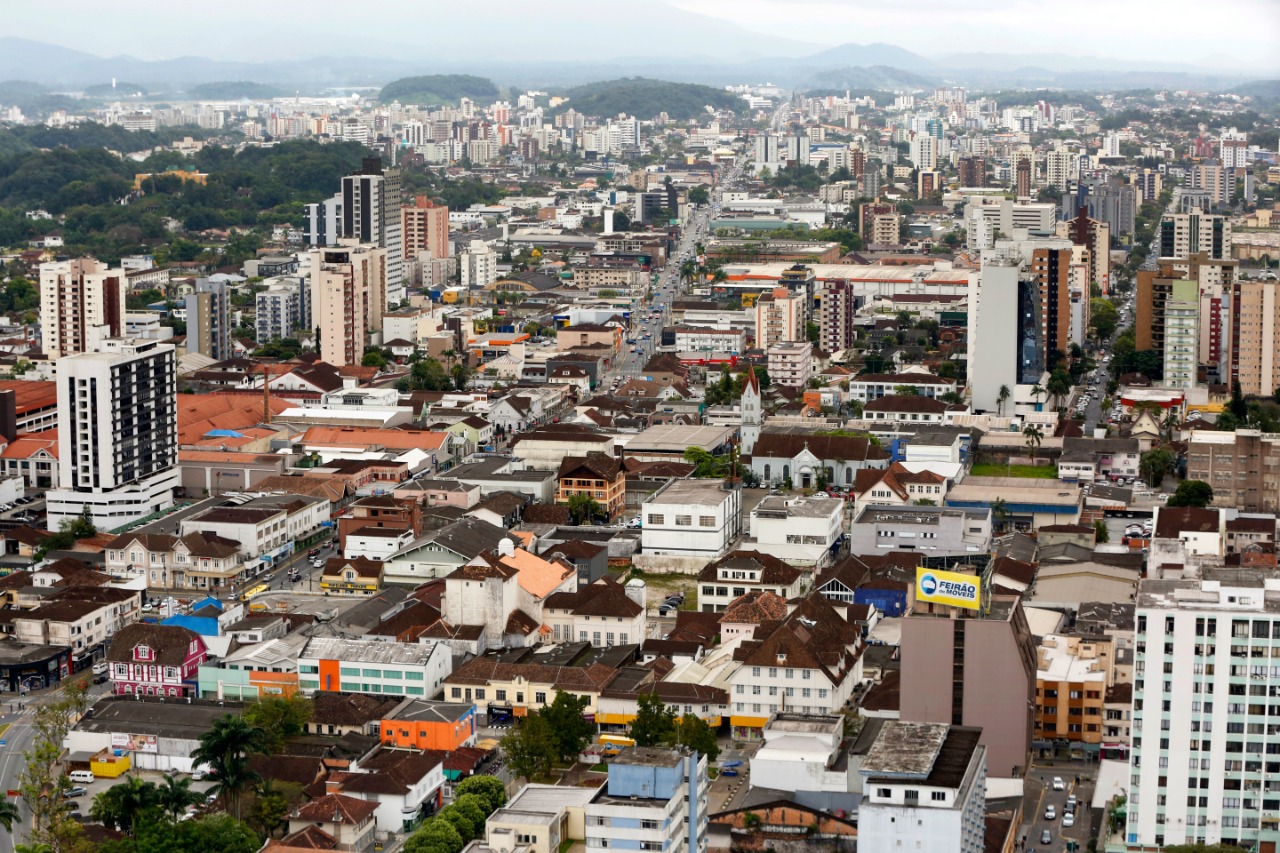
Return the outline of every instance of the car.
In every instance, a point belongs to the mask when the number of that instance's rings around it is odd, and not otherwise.
[[[81,797],[87,794],[87,789],[82,786],[74,786],[63,792],[63,797],[66,799],[71,799]]]
[[[105,683],[109,681],[109,676],[106,674],[101,674],[94,676],[93,681],[94,685]]]
[[[1056,791],[1065,790],[1065,784],[1063,779],[1056,775],[1052,780],[1052,789]]]
[[[1044,819],[1048,821],[1055,820],[1057,816],[1056,809],[1052,803],[1046,806],[1044,814]]]
[[[1040,843],[1047,845],[1051,843],[1052,839],[1052,833],[1048,828],[1042,831],[1040,839]]]

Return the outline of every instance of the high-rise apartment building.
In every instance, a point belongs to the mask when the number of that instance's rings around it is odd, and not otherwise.
[[[1077,182],[1074,192],[1064,194],[1062,201],[1063,219],[1072,220],[1083,211],[1089,216],[1107,224],[1112,232],[1121,236],[1133,233],[1137,209],[1139,202],[1137,191],[1134,186],[1112,181],[1091,178]]]
[[[461,284],[464,289],[473,290],[489,286],[497,280],[497,253],[482,240],[473,240],[467,249],[458,256]]]
[[[1078,178],[1078,156],[1073,152],[1063,147],[1056,146],[1045,153],[1045,181],[1048,186],[1056,188],[1064,192],[1069,189],[1070,182]]]
[[[447,258],[449,254],[449,231],[448,210],[446,206],[434,204],[428,196],[417,195],[412,205],[407,205],[402,208],[402,228],[404,255],[406,259],[418,257],[418,253],[425,250],[430,252],[433,258]]]
[[[1163,189],[1163,177],[1160,172],[1145,167],[1138,173],[1134,175],[1134,185],[1137,191],[1139,203],[1146,202],[1155,202]]]
[[[311,324],[317,336],[321,359],[335,366],[359,365],[363,357],[369,334],[381,329],[386,303],[386,283],[387,253],[385,249],[367,245],[352,245],[315,250],[310,260],[310,288]]]
[[[1221,206],[1229,204],[1234,186],[1234,173],[1215,160],[1193,165],[1188,172],[1188,185],[1191,190],[1202,190],[1207,194],[1211,204]]]
[[[924,133],[916,133],[912,138],[909,144],[909,154],[911,162],[917,169],[931,171],[937,169],[938,155],[938,139],[931,135]]]
[[[1088,284],[1097,284],[1105,293],[1110,291],[1110,242],[1111,228],[1106,222],[1090,217],[1085,209],[1081,208],[1073,219],[1059,225],[1059,233],[1071,240],[1073,244],[1087,250],[1088,270]]]
[[[360,172],[342,179],[341,237],[363,244],[371,244],[386,250],[386,303],[380,309],[398,305],[405,297],[403,278],[403,262],[402,205],[399,168],[383,168],[380,158],[373,157],[364,159]]]
[[[986,186],[986,160],[981,157],[961,157],[958,163],[959,183],[960,187],[973,187],[978,188]]]
[[[231,320],[228,287],[226,281],[201,278],[195,282],[195,291],[186,297],[187,327],[187,352],[197,352],[219,361],[231,358]]]
[[[1227,217],[1194,212],[1164,215],[1159,226],[1158,245],[1160,258],[1185,258],[1194,253],[1205,253],[1210,259],[1225,260],[1231,257],[1231,224]]]
[[[846,280],[826,280],[819,287],[814,298],[814,314],[820,330],[819,347],[829,353],[838,353],[853,347],[856,341],[857,331],[855,323],[858,310],[864,303],[864,298],[858,294],[853,284]]]
[[[900,717],[903,721],[947,724],[982,728],[981,743],[986,747],[988,771],[995,776],[1016,776],[1028,766],[1033,731],[1037,674],[1037,643],[1028,625],[1019,598],[994,594],[986,612],[916,602],[915,609],[902,620]]]
[[[309,287],[307,278],[302,276],[288,276],[268,281],[266,290],[256,293],[255,333],[257,341],[261,344],[276,340],[295,337],[298,332],[310,330]]]
[[[1228,357],[1229,367],[1227,378],[1229,383],[1239,382],[1243,395],[1270,396],[1280,387],[1280,283],[1273,281],[1249,280],[1235,280],[1231,287]]]
[[[1132,728],[1125,839],[1131,849],[1202,843],[1255,849],[1263,819],[1280,811],[1280,750],[1277,746],[1276,697],[1280,695],[1280,669],[1272,664],[1280,655],[1280,578],[1256,569],[1204,568],[1197,579],[1141,581],[1135,601],[1135,641]]]
[[[1180,390],[1190,390],[1197,386],[1199,357],[1200,303],[1201,305],[1199,286],[1194,281],[1178,280],[1173,282],[1164,309],[1163,373],[1162,386]]]
[[[756,336],[755,347],[766,350],[775,343],[806,340],[806,313],[805,308],[806,298],[803,293],[794,293],[783,286],[760,296],[755,305]]]
[[[311,247],[320,247],[336,245],[342,234],[343,204],[343,195],[338,193],[321,202],[306,205],[306,215],[304,229],[304,242]]]
[[[767,368],[771,381],[780,385],[795,388],[806,388],[812,373],[812,345],[807,341],[776,342],[767,349]]]
[[[1199,313],[1200,328],[1198,332],[1199,363],[1209,365],[1213,373],[1229,354],[1230,338],[1228,331],[1230,316],[1226,309],[1231,297],[1231,288],[1238,262],[1211,259],[1201,252],[1185,258],[1160,258],[1155,269],[1139,269],[1136,278],[1135,313],[1135,346],[1137,350],[1164,351],[1165,310],[1175,280],[1190,280],[1198,285],[1201,302]]]
[[[997,412],[1000,389],[1007,387],[1011,392],[1019,382],[1021,353],[1019,327],[1020,261],[1015,257],[984,252],[980,274],[972,280],[968,301],[968,364],[983,365],[981,370],[972,371],[969,378],[973,409],[978,411]]]
[[[1233,127],[1229,130],[1223,131],[1220,140],[1220,158],[1223,167],[1228,170],[1243,169],[1249,167],[1247,142],[1248,132],[1242,132]]]
[[[174,490],[180,485],[177,460],[176,371],[175,347],[158,342],[109,337],[97,343],[99,350],[66,356],[58,361],[58,483],[47,495],[49,529],[56,530],[64,519],[74,519],[86,511],[100,529],[112,530],[173,505]]]
[[[40,267],[41,327],[44,353],[52,359],[91,350],[97,340],[123,335],[126,309],[127,274],[121,269],[110,269],[106,264],[91,258],[81,258],[74,260],[46,263]]]
[[[1069,276],[1073,252],[1069,249],[1035,248],[1025,271],[1036,284],[1039,290],[1041,337],[1045,353],[1050,357],[1055,353],[1067,354],[1071,340],[1072,297]]]
[[[1033,165],[1029,157],[1024,156],[1016,158],[1015,171],[1015,193],[1017,199],[1031,199],[1033,183]]]

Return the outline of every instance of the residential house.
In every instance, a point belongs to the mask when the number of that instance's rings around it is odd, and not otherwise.
[[[921,465],[895,462],[886,469],[865,469],[859,472],[852,490],[855,496],[854,509],[856,513],[871,504],[883,506],[903,506],[921,504],[941,504],[951,485],[950,479]]]
[[[108,543],[104,550],[106,571],[111,575],[145,579],[149,585],[164,588],[219,591],[228,590],[247,579],[241,543],[211,531],[196,530],[180,536],[160,533],[124,533]]]
[[[643,603],[644,587],[624,587],[607,576],[589,585],[555,593],[547,597],[543,605],[543,624],[551,629],[551,639],[555,642],[589,642],[594,646],[626,645],[639,642],[647,635],[647,613]]]
[[[329,779],[340,793],[378,804],[374,819],[378,832],[410,832],[443,806],[446,752],[437,750],[411,750],[391,749],[384,746],[351,762],[345,770],[330,774]]]
[[[387,559],[384,574],[384,582],[416,586],[426,580],[445,577],[486,550],[493,550],[509,534],[505,530],[476,518],[461,518],[456,522],[438,530],[430,531]]]
[[[320,583],[320,590],[326,594],[335,594],[353,596],[371,596],[380,589],[385,564],[379,560],[362,557],[347,558],[333,557],[326,560]]]
[[[373,849],[376,826],[375,815],[379,807],[378,803],[338,793],[328,793],[297,807],[289,815],[289,834],[282,841],[282,846],[291,846],[289,838],[298,833],[321,833],[334,844],[328,849],[359,852]],[[313,841],[304,846],[316,846]]]
[[[797,597],[800,593],[803,575],[801,570],[770,554],[757,551],[735,550],[706,566],[698,576],[698,605],[703,612],[724,612],[731,604],[746,595],[767,592],[775,594],[785,600]]]
[[[806,431],[771,431],[761,432],[751,452],[750,466],[754,474],[766,485],[791,483],[797,488],[813,488],[821,478],[828,484],[848,487],[853,485],[858,471],[867,468],[886,468],[890,462],[890,454],[865,436],[824,435]]]
[[[725,643],[737,637],[751,638],[758,626],[767,622],[779,622],[787,616],[787,598],[767,589],[748,590],[747,592],[731,601],[720,614],[720,639]]]
[[[114,694],[138,694],[174,697],[196,695],[198,668],[207,659],[208,651],[203,638],[191,630],[182,627],[143,623],[136,623],[122,628],[113,635],[106,655]]]
[[[951,405],[940,400],[916,394],[883,396],[864,405],[863,419],[877,423],[888,422],[899,424],[942,424],[946,422],[951,411],[965,411],[964,405]]]

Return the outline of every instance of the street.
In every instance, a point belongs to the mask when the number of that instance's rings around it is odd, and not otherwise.
[[[1083,850],[1091,833],[1091,818],[1089,806],[1092,796],[1092,775],[1097,767],[1079,762],[1060,761],[1049,765],[1034,765],[1026,778],[1023,821],[1019,837],[1025,840],[1027,852],[1064,851],[1068,840],[1076,842],[1077,850]],[[1074,795],[1078,799],[1073,820],[1064,821],[1064,808],[1069,797]],[[1054,790],[1053,781],[1056,777],[1062,780],[1064,790]],[[1049,807],[1053,808],[1054,818],[1047,819],[1046,814]],[[1040,841],[1047,830],[1050,840],[1047,844]]]

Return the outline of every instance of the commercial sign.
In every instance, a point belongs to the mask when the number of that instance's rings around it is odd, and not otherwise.
[[[134,752],[158,753],[158,743],[157,736],[123,733],[111,733],[111,745],[112,749],[124,750]]]
[[[917,600],[976,610],[980,608],[980,580],[977,576],[923,568],[917,568],[916,595]]]

